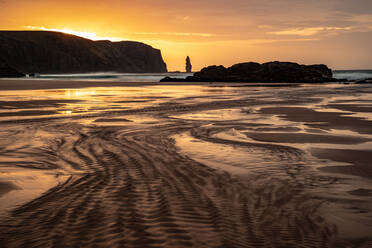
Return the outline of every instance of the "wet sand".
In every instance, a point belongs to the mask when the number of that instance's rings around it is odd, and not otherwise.
[[[205,82],[175,82],[177,83],[169,82],[122,82],[100,81],[84,81],[62,80],[33,80],[25,79],[21,80],[5,79],[0,79],[0,90],[29,90],[52,89],[80,88],[95,87],[129,87],[167,85],[173,86],[186,85],[202,85],[225,86],[226,83],[217,82],[213,83]],[[229,86],[234,87],[240,87],[256,85],[260,85],[263,87],[294,87],[299,84],[294,84],[279,83],[275,84],[259,83],[256,84],[252,83],[247,84],[237,83],[228,83]]]
[[[371,167],[372,159],[372,154],[371,150],[356,150],[334,149],[324,149],[315,148],[311,149],[312,156],[313,155],[319,158],[323,158],[330,159],[334,161],[344,162],[354,165],[352,166],[336,166],[326,167],[320,168],[326,171],[336,172],[341,173],[356,175],[369,178],[372,178],[372,165]]]
[[[0,182],[0,197],[1,197],[6,194],[13,190],[16,190],[20,188],[18,187],[12,183],[6,182]]]
[[[299,85],[268,88],[257,85],[194,84],[122,83],[76,82],[14,81],[0,80],[0,188],[0,247],[372,247],[372,176],[371,172],[372,136],[372,87],[359,85]]]

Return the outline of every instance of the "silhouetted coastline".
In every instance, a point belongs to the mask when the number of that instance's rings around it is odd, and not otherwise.
[[[94,41],[77,36],[57,32],[43,31],[0,31],[0,60],[5,62],[8,66],[26,74],[35,73],[45,74],[52,73],[80,73],[110,71],[129,73],[162,73],[167,72],[167,67],[161,55],[161,51],[143,43],[131,41],[112,42],[107,40]],[[0,73],[0,77],[5,77],[5,74]]]
[[[310,83],[333,82],[339,82],[348,81],[345,79],[339,79],[333,78],[332,70],[325,65],[302,65],[291,62],[280,62],[276,61],[260,64],[255,62],[239,63],[227,68],[221,65],[219,66],[214,65],[203,68],[201,71],[197,72],[192,76],[183,79],[167,77],[161,80],[161,82],[247,82],[280,83],[284,82],[287,83]]]

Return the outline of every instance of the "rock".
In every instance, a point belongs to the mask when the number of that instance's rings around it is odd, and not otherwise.
[[[13,68],[10,67],[3,62],[0,62],[0,78],[16,78],[25,77],[26,75]]]
[[[186,71],[187,73],[191,73],[192,69],[191,60],[190,62],[190,58],[191,57],[187,56],[186,61]]]
[[[172,82],[172,78],[168,76],[166,76],[166,77],[160,80],[160,82]]]
[[[192,78],[198,79],[203,81],[207,80],[218,81],[223,79],[227,77],[228,73],[227,69],[223,66],[222,65],[218,66],[214,65],[213,66],[209,66],[205,68],[203,68],[200,72],[196,72]]]
[[[146,72],[151,73],[160,73],[167,72],[167,67],[162,58],[161,51],[143,43],[130,41],[115,42],[107,41],[94,41],[72,35],[57,32],[41,31],[0,31],[0,59],[6,61],[9,66],[17,69],[25,73],[71,73],[113,71],[119,72],[138,73]]]
[[[211,66],[204,68],[199,72],[195,73],[194,76],[182,80],[185,82],[258,82],[256,83],[264,82],[306,83],[314,83],[338,81],[332,77],[332,71],[325,65],[302,65],[290,62],[280,62],[276,61],[262,64],[252,62],[236,64],[228,68],[222,66]],[[162,79],[163,83],[165,80],[176,81],[181,81],[171,78]]]
[[[25,77],[26,75],[22,73],[21,73],[15,69],[14,69],[10,67],[0,67],[0,78],[16,78]]]
[[[193,77],[191,76],[186,77],[188,78],[172,78],[168,76],[166,76],[166,77],[160,80],[160,82],[194,82],[193,79]]]
[[[229,68],[229,72],[231,75],[240,76],[249,76],[253,74],[253,73],[257,73],[258,71],[262,69],[262,68],[261,64],[254,62],[247,62],[249,63],[244,63],[236,64],[232,66]]]

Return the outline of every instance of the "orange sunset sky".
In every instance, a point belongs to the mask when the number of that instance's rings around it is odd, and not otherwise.
[[[310,1],[294,0],[190,0],[186,1],[166,0],[89,0],[61,0],[57,1],[45,0],[0,0],[0,30],[64,30],[83,32],[83,36],[98,39],[123,40],[134,40],[144,42],[162,50],[163,56],[170,70],[184,70],[185,56],[190,55],[195,71],[210,64],[222,64],[226,66],[239,62],[248,61],[264,62],[273,60],[292,61],[308,64],[324,63],[335,69],[372,69],[372,0],[314,0]]]

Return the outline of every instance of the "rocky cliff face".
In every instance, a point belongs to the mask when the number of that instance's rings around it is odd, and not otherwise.
[[[0,78],[12,78],[25,77],[26,75],[20,72],[15,69],[8,66],[4,61],[0,60]]]
[[[163,60],[160,51],[142,43],[129,41],[116,42],[104,41],[94,41],[71,35],[56,32],[36,31],[0,31],[0,59],[4,61],[11,67],[25,73],[63,73],[109,71],[134,73],[149,72],[167,72],[166,65]]]
[[[237,64],[227,68],[223,66],[211,66],[203,68],[200,72],[195,73],[194,75],[181,81],[200,82],[275,82],[298,83],[309,83],[328,82],[336,80],[332,78],[332,71],[325,65],[301,65],[296,63],[286,62],[278,62],[276,61],[262,64],[251,62]],[[175,79],[166,78],[161,81],[172,81]]]

